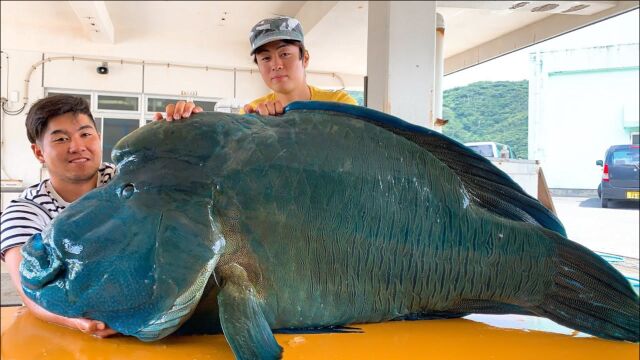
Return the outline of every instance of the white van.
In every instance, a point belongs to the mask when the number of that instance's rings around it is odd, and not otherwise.
[[[493,142],[471,142],[469,143],[465,143],[464,145],[475,151],[477,153],[481,155],[486,157],[499,158],[507,158],[512,159],[516,158],[514,153],[509,146],[504,144]]]

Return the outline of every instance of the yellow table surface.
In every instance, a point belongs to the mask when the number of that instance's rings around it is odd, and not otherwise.
[[[276,334],[277,341],[284,349],[284,359],[563,359],[639,359],[639,344],[598,339],[560,326],[546,319],[516,315],[489,316],[485,315],[474,315],[462,319],[415,321],[403,321],[356,325],[365,332],[358,334],[326,334],[302,335]],[[158,342],[145,343],[131,337],[119,336],[106,339],[98,339],[82,333],[40,321],[23,307],[2,307],[1,312],[1,360],[24,359],[81,359],[85,360],[138,359],[233,359],[233,355],[223,335],[181,336],[170,336]]]

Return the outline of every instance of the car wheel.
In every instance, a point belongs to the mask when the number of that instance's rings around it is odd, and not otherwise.
[[[599,184],[597,190],[598,199],[599,198],[601,198],[601,186],[603,185]]]
[[[604,208],[608,208],[608,199],[605,198],[601,198],[601,207]]]

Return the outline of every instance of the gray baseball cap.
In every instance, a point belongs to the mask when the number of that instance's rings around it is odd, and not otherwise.
[[[264,19],[257,23],[251,30],[249,37],[252,49],[250,55],[253,55],[257,48],[267,43],[278,40],[294,40],[303,43],[303,32],[301,24],[296,18],[281,16],[279,17]]]

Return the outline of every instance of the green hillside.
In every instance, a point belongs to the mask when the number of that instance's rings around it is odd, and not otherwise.
[[[478,141],[492,141],[510,145],[518,158],[527,159],[528,115],[528,80],[514,82],[504,81],[493,82],[487,81],[478,82],[462,87],[454,88],[444,91],[443,100],[443,117],[450,122],[443,128],[443,133],[463,143]]]

